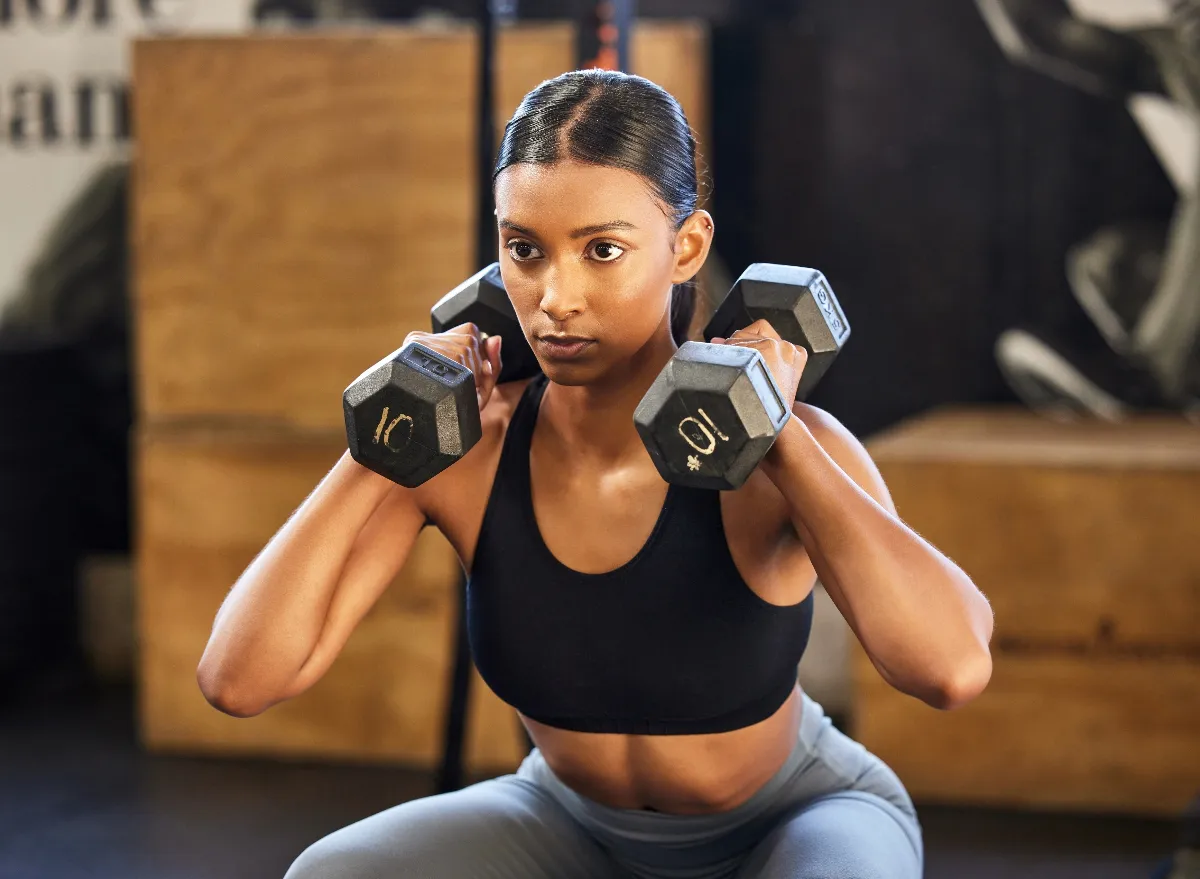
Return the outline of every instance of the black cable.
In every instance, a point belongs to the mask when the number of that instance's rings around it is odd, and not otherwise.
[[[458,622],[454,642],[454,652],[447,711],[444,728],[442,761],[435,788],[439,794],[459,790],[463,785],[463,764],[467,708],[469,703],[471,660],[467,632],[466,598],[465,579],[460,575],[456,590],[459,603],[457,618]]]
[[[496,260],[497,247],[494,212],[495,208],[492,190],[492,174],[496,157],[494,101],[494,70],[496,15],[493,6],[499,0],[479,0],[477,17],[480,41],[478,76],[477,127],[477,212],[476,269],[482,269]],[[507,2],[505,10],[513,4]]]
[[[636,0],[576,0],[578,5],[576,41],[576,63],[578,68],[595,68],[612,69],[630,72],[629,41],[636,14]]]

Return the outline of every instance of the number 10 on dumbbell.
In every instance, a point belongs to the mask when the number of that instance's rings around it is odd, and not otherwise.
[[[635,412],[635,425],[661,476],[670,483],[699,488],[730,490],[740,487],[763,459],[789,418],[793,401],[785,399],[760,354],[752,348],[686,341],[656,379]],[[805,348],[809,356],[795,398],[803,400],[822,377],[850,335],[850,327],[824,275],[815,269],[758,262],[746,268],[705,329],[704,338],[726,337],[760,319],[765,319],[783,339]]]

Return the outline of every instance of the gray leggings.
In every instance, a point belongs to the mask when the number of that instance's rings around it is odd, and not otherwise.
[[[718,814],[687,816],[608,807],[575,793],[553,774],[536,748],[514,773],[453,792],[404,803],[334,832],[304,850],[284,879],[476,879],[590,879],[603,877],[673,879],[784,879],[920,879],[923,863],[921,828],[913,805],[897,776],[879,759],[833,727],[819,704],[806,696],[798,743],[779,771],[740,807]]]

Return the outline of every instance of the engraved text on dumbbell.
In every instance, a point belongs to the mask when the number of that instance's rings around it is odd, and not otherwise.
[[[420,367],[438,377],[443,377],[451,375],[455,372],[454,368],[426,354],[419,349],[415,349],[410,352],[409,359],[415,361]]]
[[[388,423],[389,411],[390,407],[384,406],[380,419],[374,434],[374,442],[379,445],[381,441],[383,445],[392,452],[401,452],[411,440],[413,429],[413,419],[408,414],[399,414]],[[407,426],[404,443],[398,446],[392,445],[392,434],[396,427],[403,421]]]
[[[687,416],[678,424],[678,432],[689,445],[699,453],[705,455],[711,455],[715,450],[718,438],[723,441],[728,441],[729,437],[723,434],[703,409],[696,409],[706,422],[707,426],[693,416]],[[688,468],[694,472],[700,468],[699,458],[695,455],[688,455]]]
[[[830,330],[836,338],[840,338],[844,330],[844,323],[842,318],[835,309],[831,297],[831,292],[824,281],[817,281],[814,292],[814,298],[822,312],[827,316]]]

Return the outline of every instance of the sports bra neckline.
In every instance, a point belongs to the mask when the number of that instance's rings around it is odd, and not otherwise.
[[[647,538],[632,557],[615,568],[601,572],[584,572],[566,565],[550,549],[546,543],[533,505],[531,463],[532,439],[545,390],[549,383],[544,373],[531,381],[523,393],[511,420],[504,443],[501,459],[510,458],[512,467],[511,474],[520,498],[520,508],[537,550],[546,562],[561,574],[582,581],[596,582],[614,579],[630,573],[643,560],[650,555],[659,542],[678,496],[679,486],[670,484],[654,524]]]

